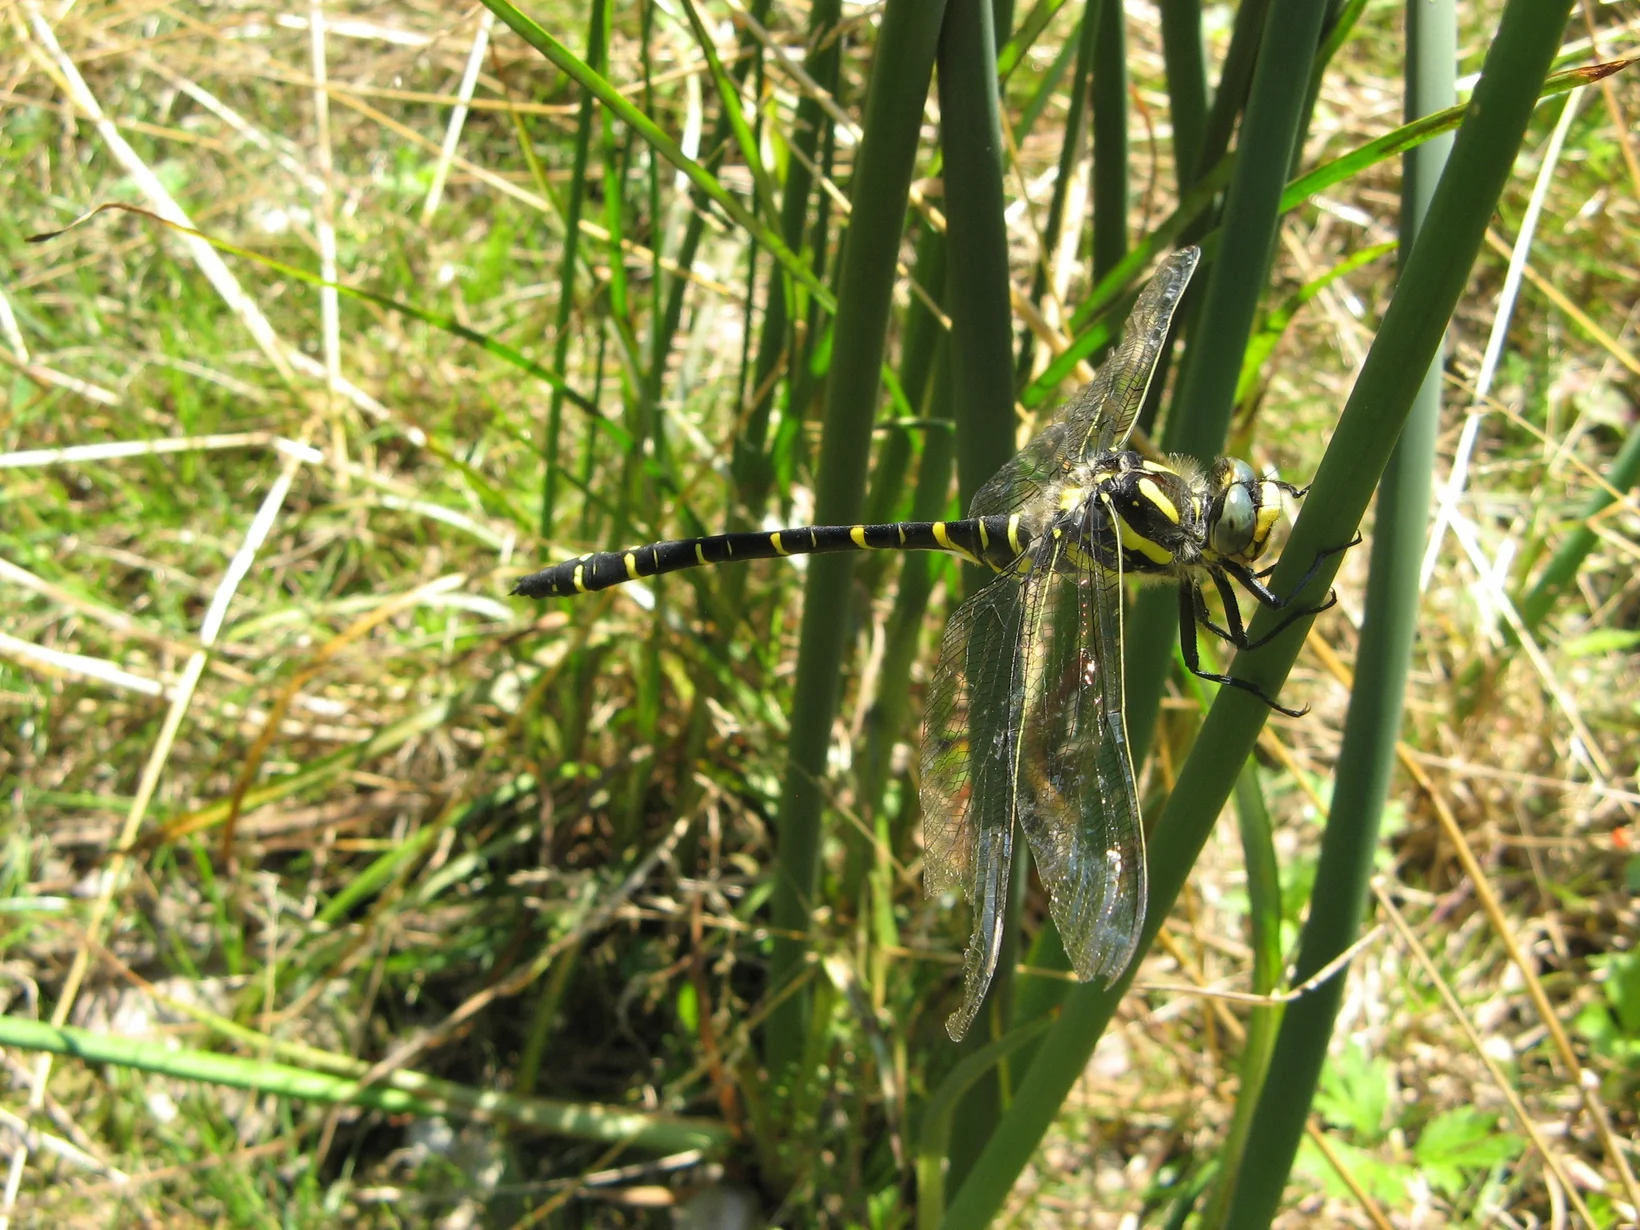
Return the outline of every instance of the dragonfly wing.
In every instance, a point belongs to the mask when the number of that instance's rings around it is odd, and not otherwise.
[[[1169,256],[1142,290],[1125,324],[1121,343],[1100,367],[1092,380],[1062,405],[1044,429],[976,493],[969,511],[971,517],[1007,515],[1021,510],[1076,463],[1105,450],[1123,446],[1144,401],[1173,316],[1199,260],[1200,250],[1192,245]]]
[[[1051,911],[1072,966],[1081,979],[1114,981],[1131,963],[1145,918],[1147,887],[1143,834],[1124,717],[1121,574],[1086,558],[1083,565],[1052,576],[1034,614],[1036,627],[1024,629],[1022,644],[1031,648],[1019,751],[1017,813],[1051,900]],[[1101,534],[1114,523],[1114,510],[1095,504],[1090,510],[1091,529]]]
[[[1142,290],[1124,326],[1121,341],[1077,399],[1085,404],[1078,410],[1078,422],[1085,424],[1082,455],[1091,455],[1124,445],[1145,399],[1176,309],[1199,261],[1200,250],[1192,245],[1169,255]]]
[[[1023,614],[1021,585],[1015,576],[1000,576],[962,604],[947,623],[925,706],[920,795],[925,838],[924,881],[930,897],[957,888],[973,903],[974,924],[965,959],[964,1001],[946,1025],[953,1039],[960,1040],[974,1018],[995,972],[1006,912],[1012,856],[1014,794],[1013,761],[1022,695],[1017,662]]]

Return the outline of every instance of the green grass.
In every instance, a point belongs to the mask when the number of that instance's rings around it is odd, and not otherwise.
[[[1375,931],[1335,989],[1280,1008],[1202,994],[1288,987],[1311,897],[1347,901],[1323,866],[1335,782],[1363,780],[1344,733],[1370,693],[1369,543],[1340,560],[1338,609],[1250,666],[1311,715],[1256,728],[1251,708],[1186,687],[1142,595],[1129,675],[1158,883],[1183,887],[1120,1002],[1069,982],[1035,882],[1019,880],[1017,969],[963,1048],[947,1041],[969,912],[922,896],[914,771],[921,694],[942,620],[972,581],[946,560],[843,557],[725,569],[538,607],[505,596],[518,574],[578,551],[726,527],[954,513],[1007,452],[1023,419],[1073,389],[1158,249],[1203,240],[1202,297],[1146,431],[1175,449],[1234,449],[1315,488],[1294,554],[1349,534],[1374,485],[1397,388],[1445,309],[1428,289],[1392,304],[1400,148],[1354,158],[1401,122],[1399,9],[1353,6],[1312,101],[1296,68],[1238,78],[1260,101],[1228,148],[1219,71],[1258,47],[1258,23],[1179,3],[1083,34],[1080,6],[916,8],[753,7],[779,57],[734,7],[500,7],[437,210],[422,218],[478,20],[446,7],[329,13],[327,150],[318,148],[307,15],[76,5],[47,38],[31,7],[5,25],[3,406],[0,410],[0,764],[10,1113],[33,1129],[5,1206],[16,1224],[669,1224],[668,1205],[744,1194],[783,1225],[1076,1224],[1307,1221],[1620,1224],[1633,1219],[1640,1053],[1635,854],[1634,320],[1640,247],[1632,69],[1577,95],[1454,516],[1415,617],[1399,760],[1385,759],[1382,834],[1350,855]],[[1446,483],[1503,283],[1504,258],[1484,244],[1472,275],[1448,220],[1444,287],[1458,302],[1434,447],[1436,492]],[[1565,94],[1536,109],[1490,225],[1513,244]],[[205,276],[209,253],[146,215],[110,210],[44,245],[24,243],[108,202],[163,211],[162,189],[213,242],[243,301]],[[1603,5],[1597,54],[1576,14],[1557,70],[1636,52],[1640,24]],[[337,255],[336,381],[327,381],[321,261],[331,230]],[[1458,73],[1478,72],[1500,19],[1462,11]],[[1271,1161],[1279,1094],[1298,1153],[1290,1178]],[[1263,1206],[1223,1180],[1238,1163],[1265,1166]],[[129,160],[76,107],[91,98],[119,126]],[[1284,1035],[1307,1016],[1318,1087]],[[1060,336],[1028,335],[1009,286]],[[1001,92],[983,31],[1001,11]],[[1234,785],[1241,831],[1212,823]]]

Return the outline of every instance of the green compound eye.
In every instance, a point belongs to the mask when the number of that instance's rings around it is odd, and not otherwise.
[[[1251,545],[1254,533],[1256,512],[1250,488],[1239,479],[1226,490],[1210,530],[1210,545],[1215,552],[1223,556],[1238,557]],[[1243,463],[1236,463],[1248,472],[1247,482],[1253,481],[1252,469]]]

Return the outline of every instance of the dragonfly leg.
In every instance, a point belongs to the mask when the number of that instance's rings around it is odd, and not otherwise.
[[[1264,646],[1299,620],[1315,615],[1336,605],[1337,596],[1335,591],[1331,591],[1322,603],[1310,607],[1290,608],[1285,604],[1272,609],[1285,610],[1285,614],[1269,632],[1255,640],[1247,638],[1238,607],[1235,615],[1229,618],[1234,636],[1225,638],[1241,650],[1254,650]],[[1228,613],[1236,605],[1236,595],[1228,577],[1219,573],[1214,573],[1214,580]]]
[[[1319,552],[1304,575],[1294,587],[1287,598],[1279,602],[1265,602],[1265,605],[1280,606],[1284,605],[1305,588],[1314,577],[1325,560],[1342,553],[1360,544],[1363,540],[1358,532],[1351,541],[1342,545],[1324,549]],[[1273,574],[1278,564],[1273,564],[1267,568],[1248,574],[1260,580]]]
[[[1221,639],[1240,648],[1245,639],[1239,609],[1236,605],[1233,592],[1226,594],[1221,583],[1219,590],[1223,598],[1230,629],[1222,628],[1212,621],[1201,587],[1194,583],[1189,583],[1196,622]]]
[[[1196,616],[1201,597],[1195,585],[1187,581],[1179,585],[1180,635],[1181,650],[1187,667],[1197,678],[1237,688],[1252,694],[1272,709],[1289,717],[1300,717],[1308,712],[1308,706],[1296,710],[1282,705],[1253,683],[1226,675],[1203,671],[1200,662]],[[1228,620],[1245,641],[1245,631],[1241,628],[1239,612],[1232,601],[1227,606]]]

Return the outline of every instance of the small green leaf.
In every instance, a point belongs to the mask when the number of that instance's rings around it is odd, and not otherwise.
[[[1436,1117],[1425,1126],[1414,1149],[1414,1154],[1424,1175],[1433,1187],[1451,1197],[1463,1191],[1477,1172],[1484,1172],[1519,1155],[1525,1143],[1515,1134],[1497,1129],[1497,1116],[1480,1112],[1471,1107],[1460,1107]]]
[[[1391,1095],[1390,1067],[1387,1061],[1369,1055],[1360,1045],[1347,1045],[1338,1056],[1331,1058],[1324,1072],[1316,1100],[1317,1109],[1333,1124],[1348,1129],[1363,1142],[1375,1142],[1382,1137],[1388,1117]]]
[[[1616,952],[1590,958],[1592,968],[1604,971],[1603,990],[1621,1031],[1627,1038],[1640,1038],[1640,952]]]
[[[690,1035],[697,1033],[699,1023],[699,1006],[694,984],[686,980],[681,983],[676,998],[676,1011],[680,1022]]]
[[[1414,1168],[1409,1164],[1387,1160],[1372,1151],[1359,1148],[1342,1139],[1331,1137],[1329,1143],[1335,1156],[1354,1181],[1367,1190],[1374,1198],[1387,1205],[1400,1206],[1407,1198],[1407,1184],[1414,1176]],[[1339,1199],[1353,1199],[1353,1192],[1334,1166],[1309,1139],[1302,1141],[1299,1153],[1298,1168],[1318,1180],[1330,1196]]]
[[[1608,653],[1625,651],[1640,644],[1640,629],[1603,628],[1566,641],[1561,647],[1563,653],[1572,658],[1594,657]]]

